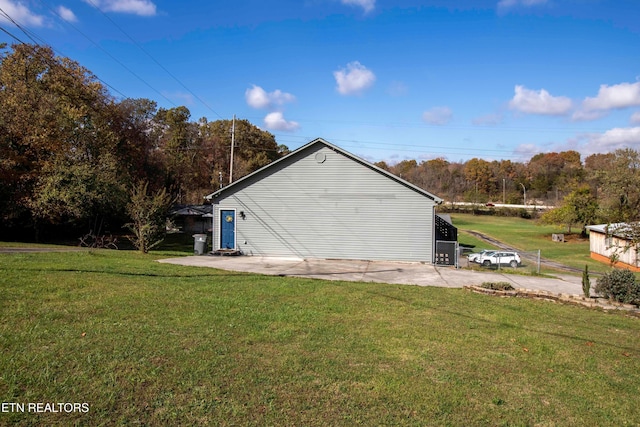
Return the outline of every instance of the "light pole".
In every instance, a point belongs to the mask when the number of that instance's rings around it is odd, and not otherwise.
[[[521,185],[523,189],[524,199],[524,204],[526,208],[526,189],[524,185],[525,184],[520,183],[520,185]]]
[[[506,202],[506,196],[505,183],[506,179],[504,177],[503,179],[503,204],[507,203]]]

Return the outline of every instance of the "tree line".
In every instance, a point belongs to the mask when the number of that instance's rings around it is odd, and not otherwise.
[[[536,154],[527,162],[513,162],[509,160],[489,161],[478,158],[456,163],[440,158],[418,162],[414,160],[405,160],[391,166],[382,161],[376,165],[451,202],[524,204],[526,195],[526,205],[549,205],[557,207],[541,217],[543,222],[566,225],[570,233],[572,225],[580,225],[584,234],[586,225],[597,223],[635,222],[640,220],[640,152],[626,147],[610,153],[589,155],[582,163],[580,154],[576,151],[553,152]]]
[[[86,230],[100,225],[118,230],[137,215],[131,201],[152,200],[154,195],[175,203],[202,203],[203,197],[229,181],[232,120],[192,120],[189,109],[183,106],[167,109],[148,99],[116,99],[96,76],[76,62],[56,55],[49,47],[26,44],[0,45],[0,227],[2,233],[51,230]],[[492,161],[476,158],[463,162],[453,162],[440,158],[423,161],[405,160],[393,165],[380,161],[376,165],[448,201],[523,203],[525,190],[528,203],[551,204],[559,207],[545,220],[569,225],[596,222],[638,221],[640,207],[640,154],[631,148],[610,153],[590,155],[583,160],[577,151],[543,153],[533,156],[528,162]],[[288,148],[277,143],[274,136],[244,120],[237,120],[235,126],[234,180],[239,178],[287,154]]]
[[[134,190],[144,187],[151,194],[165,191],[175,203],[203,203],[204,196],[228,180],[232,120],[219,120],[210,122],[203,118],[192,122],[189,109],[183,106],[167,109],[158,107],[155,101],[147,99],[115,99],[96,76],[76,62],[56,55],[49,47],[18,43],[10,47],[0,45],[0,226],[5,235],[30,229],[36,232],[55,229],[110,228],[117,230],[132,217],[126,212]],[[278,145],[273,135],[256,127],[246,120],[237,120],[235,124],[234,173],[236,179],[279,158],[288,152],[287,146]]]

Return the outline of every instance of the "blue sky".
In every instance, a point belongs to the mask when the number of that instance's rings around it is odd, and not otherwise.
[[[442,156],[451,162],[476,158],[526,161],[535,153],[573,149],[585,156],[627,147],[640,148],[640,0],[285,0],[184,1],[154,0],[0,0],[0,42],[15,42],[12,36],[29,43],[30,37],[79,62],[106,83],[116,98],[150,98],[166,109],[182,105],[189,108],[193,122],[204,116],[210,121],[237,116],[275,134],[277,141],[294,149],[319,136],[370,161],[426,160]]]

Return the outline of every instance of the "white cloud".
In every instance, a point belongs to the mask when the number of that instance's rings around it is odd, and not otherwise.
[[[295,101],[295,96],[289,93],[283,92],[278,89],[272,92],[268,93],[261,87],[253,85],[253,87],[245,91],[245,97],[247,104],[253,108],[273,108],[282,105],[286,103]]]
[[[333,73],[335,79],[337,84],[337,89],[340,94],[345,95],[352,95],[360,93],[372,86],[376,79],[375,74],[357,61],[355,61],[347,64],[346,69],[341,69]]]
[[[600,110],[598,111],[593,110],[591,111],[579,110],[574,112],[572,116],[572,121],[591,121],[599,119],[606,116],[608,114],[607,111]]]
[[[630,119],[630,122],[633,124],[640,124],[640,111],[637,111],[633,113]]]
[[[588,97],[582,102],[582,107],[585,111],[602,110],[606,110],[620,108],[625,108],[640,105],[640,82],[634,83],[623,83],[611,86],[605,85],[601,85],[599,89],[598,94],[595,98]]]
[[[500,0],[497,5],[498,9],[506,9],[518,6],[528,7],[546,4],[549,0]]]
[[[375,8],[375,4],[376,0],[341,0],[342,3],[346,5],[362,7],[364,9],[365,13],[369,13],[370,12]]]
[[[528,114],[553,115],[563,115],[569,112],[572,107],[572,102],[569,98],[560,96],[558,97],[551,96],[546,90],[542,89],[538,91],[528,89],[521,85],[516,85],[514,96],[509,103],[510,108]]]
[[[9,16],[19,24],[29,27],[41,27],[45,25],[45,18],[42,16],[34,13],[26,6],[22,2],[9,0],[0,0],[0,8]],[[0,23],[5,23],[10,25],[14,25],[11,21],[6,18],[4,14],[0,14]]]
[[[251,85],[253,86],[245,91],[245,99],[248,105],[253,108],[273,110],[277,109],[286,103],[295,101],[295,96],[289,93],[283,92],[279,89],[271,92],[266,92],[262,87],[255,85]],[[288,121],[285,119],[282,111],[273,111],[265,116],[264,123],[266,128],[272,130],[293,132],[300,128],[299,124],[294,121]]]
[[[435,125],[444,125],[449,123],[452,118],[452,110],[447,107],[436,107],[424,112],[422,117],[424,121],[430,124]]]
[[[64,6],[58,6],[57,11],[58,15],[63,19],[68,22],[77,22],[78,20],[75,14],[69,9]]]
[[[156,5],[152,2],[148,0],[83,0],[93,6],[98,7],[104,11],[108,12],[127,13],[143,16],[152,16],[156,15]]]
[[[601,85],[596,97],[586,97],[583,101],[579,110],[575,111],[572,117],[573,121],[589,121],[598,119],[608,115],[609,110],[626,108],[640,105],[640,82],[634,83],[623,83],[611,86],[607,85]],[[636,123],[633,118],[632,116],[632,123]]]
[[[617,128],[611,129],[601,134],[591,136],[590,141],[586,144],[585,149],[590,152],[611,152],[623,148],[631,148],[638,149],[640,146],[640,127],[632,127],[630,128]]]
[[[298,123],[294,121],[287,121],[284,117],[282,112],[272,112],[267,115],[264,119],[265,127],[270,130],[285,131],[291,132],[299,129],[300,127]]]

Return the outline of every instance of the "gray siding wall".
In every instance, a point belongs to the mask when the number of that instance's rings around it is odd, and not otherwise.
[[[219,226],[220,210],[236,208],[236,247],[247,255],[278,256],[288,257],[380,260],[433,261],[433,227],[435,202],[411,189],[325,146],[319,145],[271,168],[268,175],[248,180],[232,193],[219,200],[214,200],[214,247],[219,248]],[[245,213],[245,219],[241,218],[240,211]],[[322,163],[318,158],[326,157]]]

